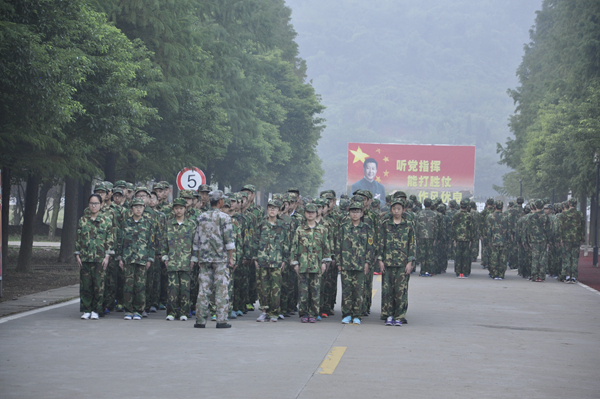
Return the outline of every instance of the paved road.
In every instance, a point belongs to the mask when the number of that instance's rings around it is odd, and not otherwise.
[[[256,311],[232,321],[234,328],[226,330],[192,328],[193,322],[166,322],[162,313],[140,322],[125,321],[116,313],[98,321],[81,321],[77,303],[0,323],[0,397],[4,398],[201,397],[244,398],[524,398],[600,398],[600,295],[581,286],[561,284],[553,280],[542,284],[527,282],[508,271],[505,281],[493,281],[477,266],[470,280],[457,280],[450,274],[427,278],[411,277],[408,326],[384,327],[379,319],[380,283],[376,281],[373,314],[359,326],[340,324],[340,314],[314,325],[302,324],[295,318],[276,323],[255,323]],[[332,374],[319,374],[320,366],[332,348],[346,348]]]

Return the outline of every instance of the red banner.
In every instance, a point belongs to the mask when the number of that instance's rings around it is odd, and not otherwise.
[[[347,187],[349,195],[357,189],[366,189],[372,192],[375,198],[385,202],[384,195],[399,190],[403,191],[408,195],[415,194],[421,203],[426,198],[441,198],[446,203],[452,199],[459,201],[463,198],[472,197],[474,188],[475,146],[422,145],[386,144],[362,143],[348,143],[348,162]]]

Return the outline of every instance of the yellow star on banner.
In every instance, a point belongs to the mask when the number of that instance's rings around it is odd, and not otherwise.
[[[389,171],[385,170],[387,171],[384,171],[384,177],[387,177],[389,175]]]
[[[383,159],[384,162],[389,162],[389,159],[386,155]]]
[[[382,152],[380,151],[382,150],[378,149],[375,151],[380,154]]]
[[[364,165],[365,160],[369,157],[369,155],[363,152],[359,146],[358,149],[356,151],[350,150],[350,151],[354,156],[353,164],[354,163],[361,161]]]
[[[377,176],[375,180],[378,182],[381,182],[381,180],[379,176]]]

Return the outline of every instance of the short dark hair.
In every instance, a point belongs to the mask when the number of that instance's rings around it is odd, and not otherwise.
[[[92,197],[96,197],[102,205],[103,201],[100,195],[95,193],[93,193],[93,195],[92,193],[88,199],[88,203],[89,203]]]
[[[376,160],[373,158],[367,158],[364,163],[363,168],[364,169],[365,169],[367,164],[369,163],[373,163],[377,166],[375,167],[378,168],[378,164]]]

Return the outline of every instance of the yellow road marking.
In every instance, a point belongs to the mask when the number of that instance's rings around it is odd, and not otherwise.
[[[372,297],[373,299],[377,291],[377,289],[372,289]]]
[[[382,280],[382,276],[380,275],[376,277],[376,282],[381,282]]]
[[[332,349],[322,363],[320,367],[322,371],[319,371],[319,374],[332,374],[335,370],[347,348],[348,347],[333,347]]]

